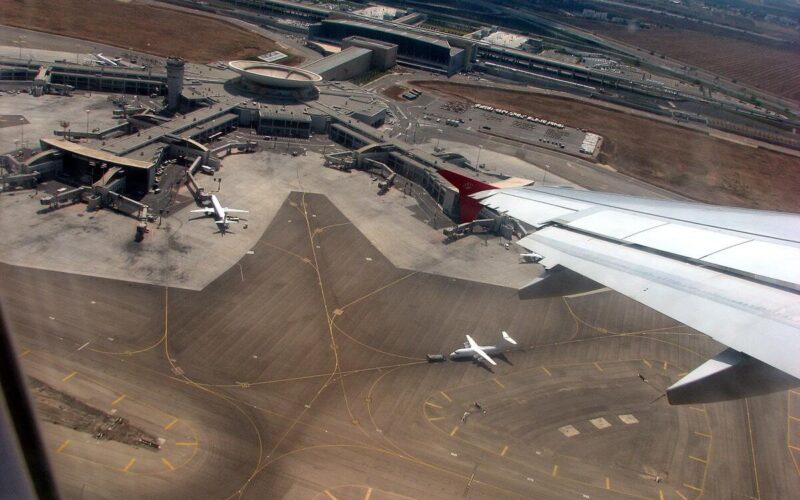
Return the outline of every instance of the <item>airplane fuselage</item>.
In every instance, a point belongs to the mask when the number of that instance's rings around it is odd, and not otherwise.
[[[103,64],[109,66],[119,66],[118,62],[110,58],[105,56],[101,53],[96,55],[99,60],[100,60],[102,65]]]
[[[456,350],[450,354],[450,358],[453,359],[474,358],[476,356],[476,352],[471,348],[461,348]],[[479,346],[487,355],[491,356],[498,355],[504,351],[496,346]]]
[[[230,212],[239,213],[247,213],[246,210],[235,209],[223,207],[215,195],[211,195],[210,199],[211,203],[211,207],[207,207],[200,209],[192,210],[191,213],[202,213],[207,217],[212,216],[221,233],[225,233],[229,223],[232,222],[239,222],[239,217],[231,217],[227,214]]]
[[[226,221],[226,215],[224,209],[219,202],[219,201],[215,195],[212,195],[211,198],[212,206],[214,211],[215,217],[215,221],[219,224],[224,224]]]

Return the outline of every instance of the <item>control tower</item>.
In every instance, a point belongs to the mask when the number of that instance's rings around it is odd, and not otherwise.
[[[167,78],[167,97],[168,109],[172,111],[177,110],[180,100],[183,85],[184,71],[184,60],[177,57],[169,57],[166,62]]]

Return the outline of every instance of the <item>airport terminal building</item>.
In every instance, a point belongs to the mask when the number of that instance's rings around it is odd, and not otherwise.
[[[111,192],[138,200],[159,187],[159,171],[168,159],[200,159],[200,165],[215,165],[213,150],[203,144],[239,127],[249,128],[264,136],[307,140],[313,133],[326,134],[338,122],[355,120],[370,128],[382,125],[387,117],[387,105],[373,94],[343,80],[394,63],[394,45],[357,41],[354,45],[340,53],[299,68],[254,61],[232,61],[228,64],[229,78],[223,82],[183,82],[183,61],[169,59],[166,73],[157,73],[131,68],[112,68],[103,70],[79,65],[33,61],[6,68],[20,81],[32,82],[41,92],[59,93],[61,84],[52,79],[40,80],[39,75],[59,76],[66,68],[74,75],[87,75],[83,81],[72,80],[73,88],[101,89],[133,94],[148,92],[165,94],[164,109],[159,112],[143,109],[124,114],[125,121],[107,129],[90,131],[54,130],[56,137],[40,139],[40,152],[19,164],[8,182],[30,183],[47,179],[59,179],[82,188],[85,193]],[[137,82],[136,86],[126,86],[124,82]]]
[[[309,39],[330,42],[340,44],[349,37],[358,37],[362,39],[370,39],[393,44],[397,46],[397,60],[406,65],[432,71],[453,75],[464,69],[468,62],[467,51],[462,48],[454,47],[445,39],[399,29],[386,25],[380,25],[357,21],[338,19],[327,19],[309,27]]]

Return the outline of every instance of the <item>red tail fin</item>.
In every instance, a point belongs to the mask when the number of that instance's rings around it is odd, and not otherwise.
[[[470,222],[474,220],[482,208],[479,202],[471,198],[469,195],[487,190],[497,189],[497,187],[472,178],[467,177],[458,173],[443,169],[439,169],[438,173],[457,188],[459,192],[460,204],[460,222]]]

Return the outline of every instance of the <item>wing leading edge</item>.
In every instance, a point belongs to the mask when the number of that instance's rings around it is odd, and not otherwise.
[[[488,355],[486,353],[474,340],[469,334],[466,337],[469,345],[475,354],[476,358],[479,356],[492,365],[496,365],[496,362]]]

